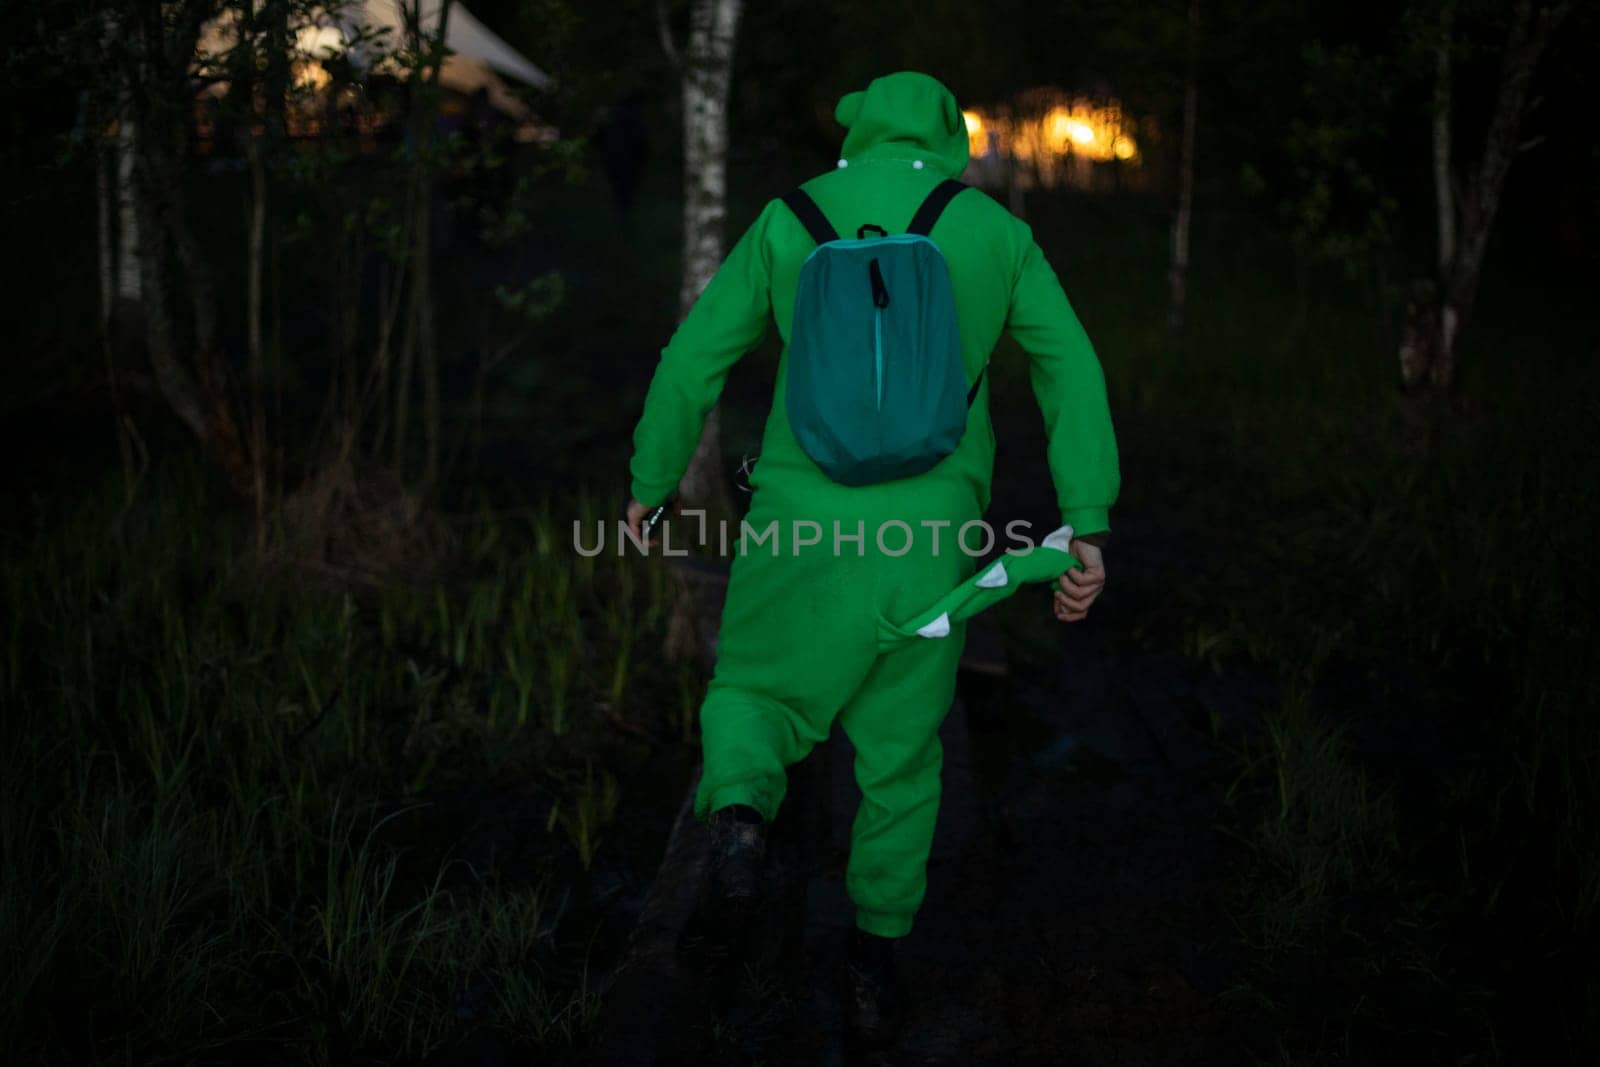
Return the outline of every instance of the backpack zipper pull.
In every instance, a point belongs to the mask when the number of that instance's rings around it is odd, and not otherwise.
[[[886,308],[889,304],[889,295],[878,261],[875,257],[869,264],[869,272],[874,306],[879,309]]]

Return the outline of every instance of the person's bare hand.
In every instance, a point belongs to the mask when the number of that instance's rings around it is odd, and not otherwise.
[[[629,499],[626,510],[626,519],[628,527],[635,538],[642,540],[642,524],[644,519],[654,508],[644,505],[635,499]]]
[[[1090,608],[1103,589],[1106,581],[1106,573],[1101,550],[1094,545],[1078,540],[1072,540],[1069,551],[1082,562],[1083,568],[1071,568],[1058,578],[1058,589],[1053,592],[1053,608],[1056,619],[1063,622],[1079,621],[1085,618]]]
[[[655,507],[645,505],[634,499],[629,499],[626,511],[626,520],[629,528],[636,539],[642,539],[643,535],[642,524],[646,516],[653,511]],[[671,503],[671,511],[674,515],[679,514],[679,503],[674,499]],[[653,538],[645,543],[647,547],[653,547],[657,540]]]

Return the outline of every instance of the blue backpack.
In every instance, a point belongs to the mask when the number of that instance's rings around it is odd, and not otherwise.
[[[917,210],[905,234],[891,235],[875,224],[861,226],[855,240],[841,240],[811,196],[797,189],[782,198],[818,244],[801,268],[789,344],[785,409],[799,446],[833,481],[854,487],[922,474],[954,451],[964,435],[969,410],[984,376],[967,385],[953,293],[946,260],[929,235],[947,204],[967,186],[952,179],[937,185]]]

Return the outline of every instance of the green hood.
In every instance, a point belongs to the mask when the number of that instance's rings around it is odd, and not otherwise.
[[[874,79],[865,90],[849,93],[839,100],[834,118],[848,130],[841,153],[845,159],[888,154],[899,151],[926,157],[931,165],[952,177],[962,172],[968,163],[968,137],[964,119],[953,94],[935,78],[916,72],[899,72]]]

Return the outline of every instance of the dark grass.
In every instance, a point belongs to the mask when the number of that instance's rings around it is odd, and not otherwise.
[[[1218,258],[1196,269],[1193,328],[1182,344],[1101,345],[1113,391],[1141,427],[1160,425],[1168,440],[1135,446],[1156,452],[1178,484],[1128,487],[1137,501],[1185,510],[1183,526],[1221,533],[1171,590],[1176,609],[1148,622],[1148,638],[1226,670],[1267,670],[1281,679],[1281,700],[1239,744],[1242,770],[1228,826],[1248,855],[1234,890],[1238,935],[1252,954],[1232,999],[1261,1019],[1254,1055],[1277,1062],[1584,1062],[1597,1046],[1597,988],[1588,965],[1600,868],[1597,687],[1591,663],[1596,586],[1590,553],[1600,516],[1592,474],[1598,418],[1593,336],[1569,310],[1577,292],[1559,263],[1505,265],[1490,281],[1466,348],[1463,392],[1453,411],[1422,410],[1396,393],[1392,360],[1374,347],[1359,295],[1338,278],[1313,275],[1310,296],[1298,295],[1242,221],[1211,231]],[[1092,327],[1098,279],[1086,271],[1077,299]]]
[[[115,483],[55,509],[6,553],[4,856],[0,893],[7,1039],[27,1062],[415,1062],[466,1032],[494,1032],[507,1046],[549,1052],[585,1044],[597,1001],[587,970],[597,942],[610,952],[603,904],[620,872],[595,860],[614,840],[622,776],[639,774],[654,743],[682,737],[700,682],[659,659],[670,590],[662,567],[610,557],[573,564],[570,524],[540,513],[473,513],[460,522],[450,569],[357,591],[256,565],[243,525],[221,519],[203,473],[193,466],[160,470],[130,508]],[[593,505],[573,502],[562,513],[593,514]]]

